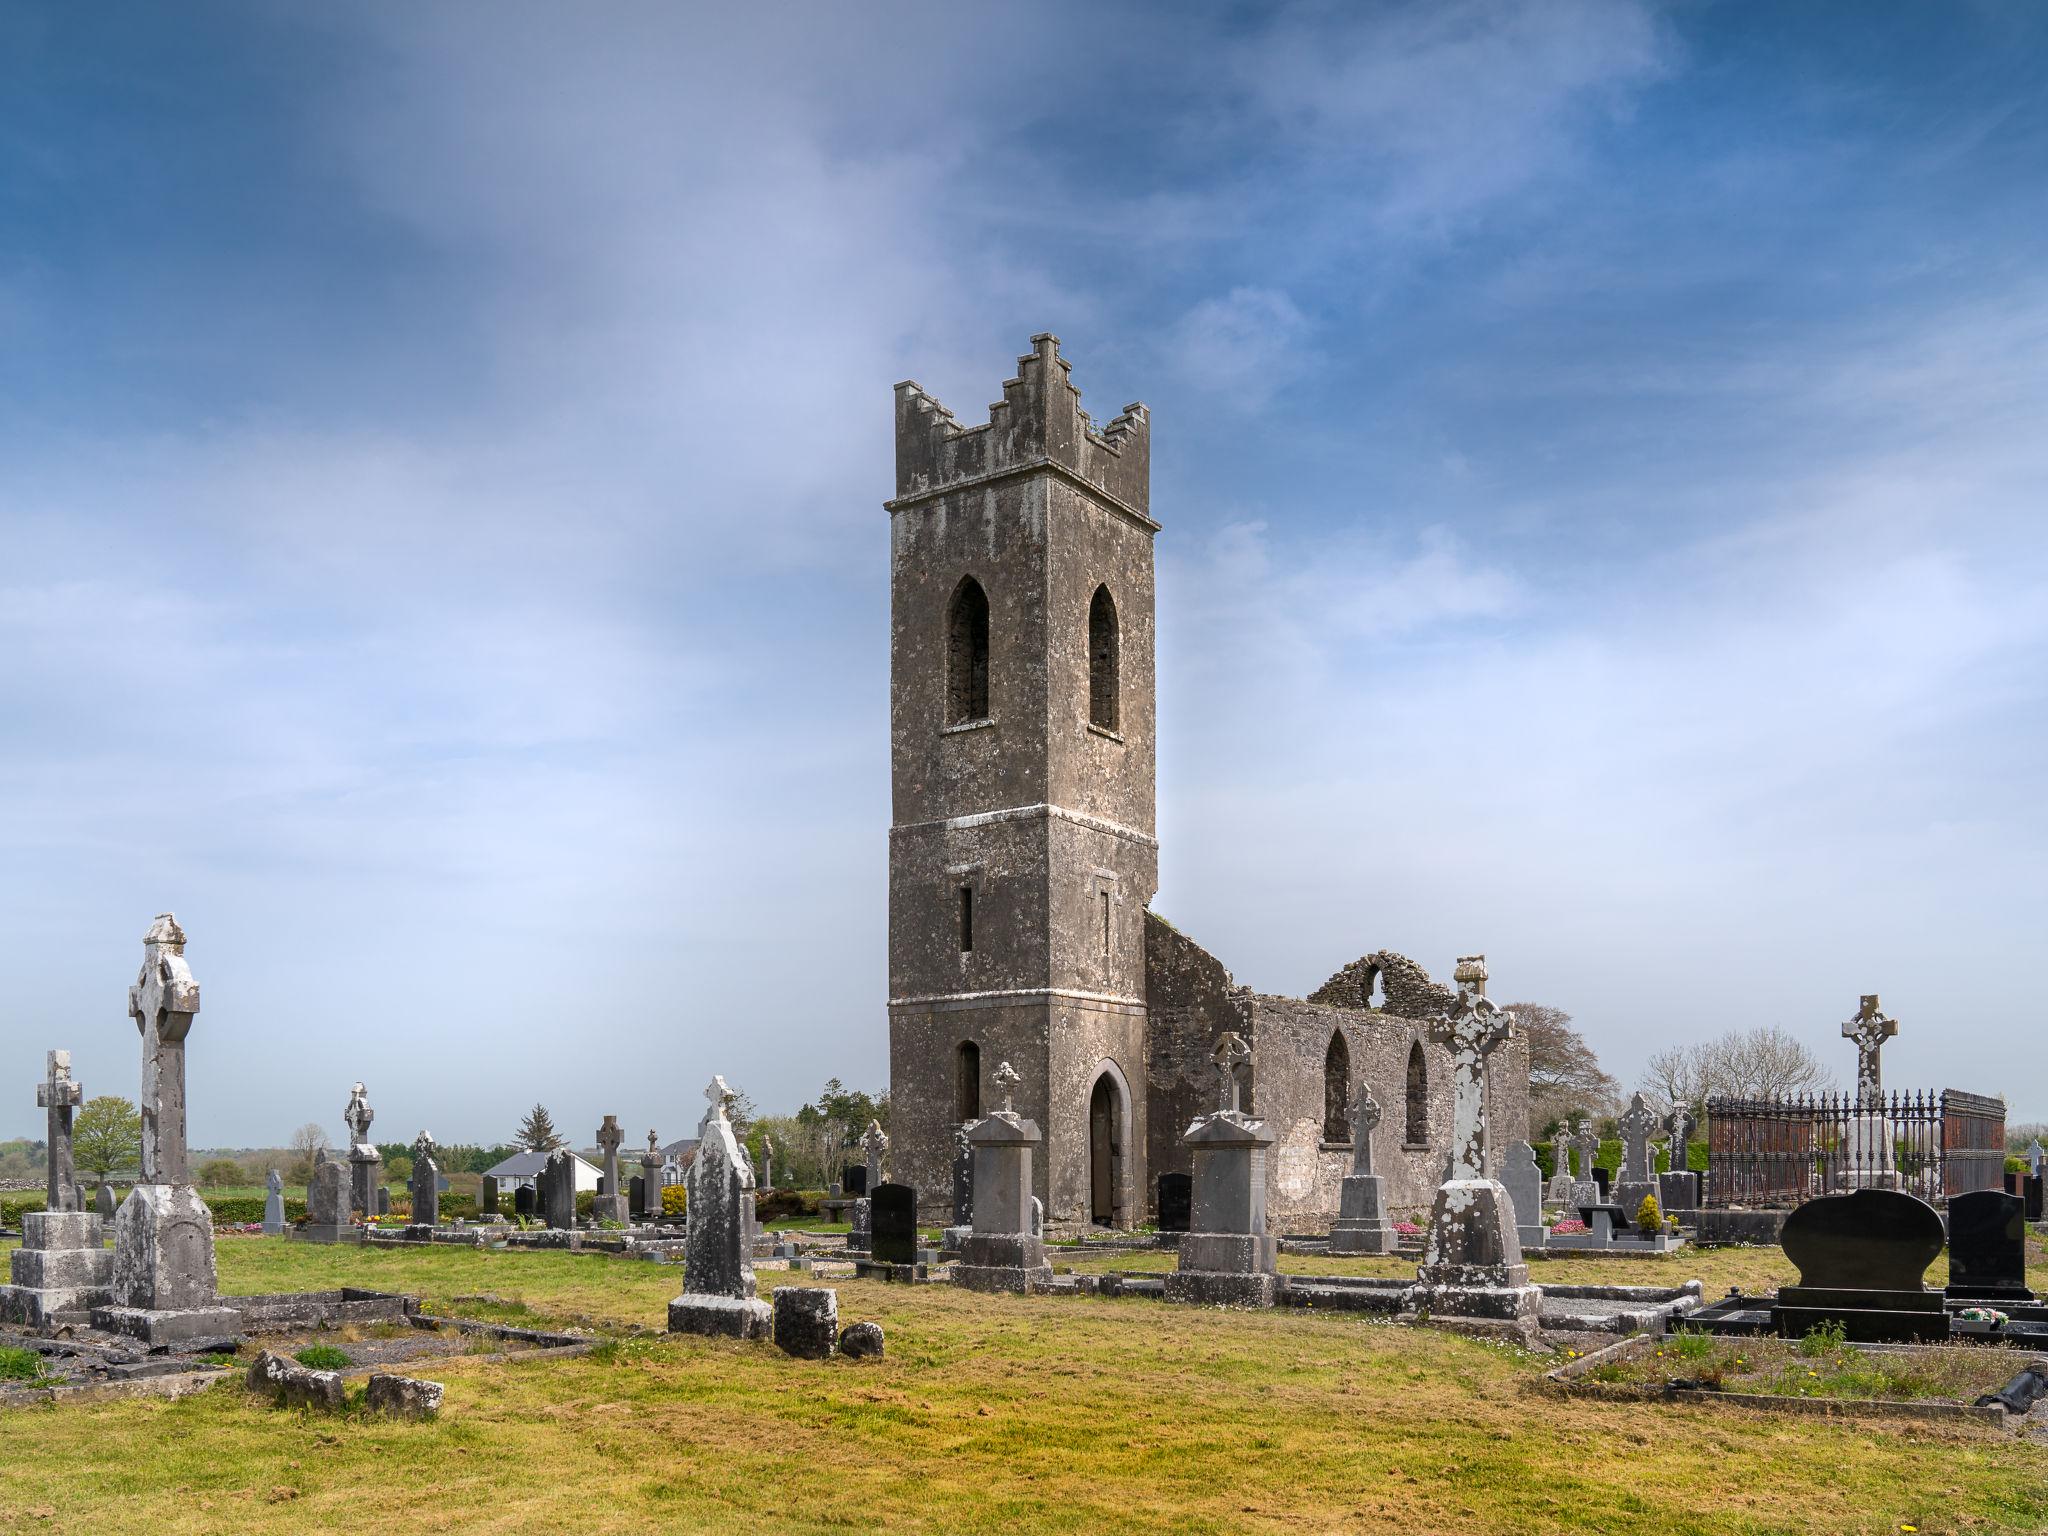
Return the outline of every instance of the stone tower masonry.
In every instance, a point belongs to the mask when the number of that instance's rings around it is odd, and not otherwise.
[[[1015,1109],[1046,1132],[1033,1182],[1052,1220],[1133,1222],[1145,1214],[1146,1087],[1145,910],[1156,889],[1153,522],[1149,515],[1149,416],[1135,404],[1099,430],[1083,410],[1054,336],[1037,335],[984,426],[965,427],[914,382],[896,386],[897,490],[890,502],[892,803],[888,943],[893,1171],[934,1218],[950,1211],[955,1124],[986,1114],[997,1064],[1012,1061],[1023,1079]]]

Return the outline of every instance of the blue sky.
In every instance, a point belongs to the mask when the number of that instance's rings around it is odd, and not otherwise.
[[[1901,1020],[1887,1082],[2006,1092],[2016,1117],[2048,1116],[2031,966],[2042,936],[2048,641],[2048,16],[2030,6],[1545,4],[1519,5],[635,8],[10,6],[0,17],[0,924],[0,1131],[32,1132],[43,1050],[69,1045],[89,1091],[135,1091],[136,1041],[121,1004],[151,914],[178,911],[206,1002],[190,1048],[195,1143],[274,1143],[369,1082],[380,1135],[495,1140],[539,1097],[578,1135],[607,1113],[682,1135],[714,1070],[786,1110],[828,1077],[885,1084],[886,538],[892,383],[912,376],[975,421],[1035,330],[1058,331],[1091,407],[1152,406],[1160,594],[1162,910],[1260,989],[1300,994],[1364,951],[1490,954],[1497,995],[1566,1007],[1624,1082],[1659,1045],[1777,1022],[1851,1073],[1838,1025],[1870,990]]]

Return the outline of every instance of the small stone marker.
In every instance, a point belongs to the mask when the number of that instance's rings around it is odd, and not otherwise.
[[[620,1192],[620,1173],[619,1150],[625,1138],[615,1114],[606,1114],[597,1132],[596,1141],[603,1155],[601,1167],[601,1191],[593,1203],[593,1222],[613,1222],[623,1226],[631,1221],[631,1207],[627,1196]]]
[[[1382,1180],[1373,1167],[1373,1137],[1384,1116],[1366,1081],[1361,1080],[1352,1115],[1353,1162],[1351,1172],[1343,1179],[1340,1194],[1340,1211],[1330,1233],[1331,1254],[1375,1254],[1392,1252],[1397,1240],[1386,1214]]]
[[[1650,1139],[1659,1126],[1659,1118],[1641,1092],[1636,1092],[1617,1122],[1623,1144],[1623,1163],[1614,1192],[1614,1202],[1633,1214],[1644,1197],[1656,1194]]]
[[[379,1372],[369,1375],[366,1393],[366,1407],[373,1413],[410,1420],[422,1421],[437,1418],[445,1395],[443,1383]]]
[[[882,1325],[876,1322],[867,1321],[852,1324],[841,1331],[838,1341],[839,1352],[846,1357],[854,1359],[882,1357],[885,1351],[885,1337]]]
[[[960,1256],[951,1273],[955,1284],[974,1291],[1026,1294],[1049,1289],[1053,1277],[1033,1211],[1034,1149],[1043,1141],[1039,1125],[1014,1110],[1014,1090],[1021,1077],[1007,1060],[997,1066],[992,1080],[1004,1095],[1002,1107],[965,1128],[973,1154],[972,1230],[960,1242]]]
[[[317,1156],[308,1188],[306,1223],[297,1229],[295,1234],[308,1240],[334,1242],[348,1234],[352,1226],[349,1205],[348,1172],[341,1162],[327,1156],[323,1149]]]
[[[111,1223],[116,1215],[117,1207],[111,1185],[103,1179],[97,1184],[94,1195],[94,1211],[107,1223]]]
[[[539,1200],[544,1222],[550,1229],[573,1230],[576,1225],[576,1156],[569,1148],[561,1147],[550,1153],[539,1176]]]
[[[285,1228],[285,1210],[281,1175],[278,1169],[268,1169],[265,1210],[263,1221],[263,1229],[266,1235],[281,1235]]]
[[[1516,1219],[1519,1240],[1524,1248],[1542,1245],[1545,1239],[1542,1205],[1543,1187],[1542,1173],[1532,1147],[1527,1142],[1517,1141],[1509,1144],[1502,1161],[1502,1183],[1508,1191]]]
[[[669,1331],[744,1338],[766,1337],[770,1329],[771,1308],[755,1297],[755,1279],[750,1260],[753,1223],[753,1171],[733,1132],[726,1107],[731,1091],[722,1077],[714,1077],[705,1094],[709,1104],[700,1126],[696,1152],[688,1172],[688,1219],[685,1252],[685,1291],[668,1305]]]
[[[2022,1198],[2002,1191],[1980,1190],[1949,1197],[1947,1220],[1949,1275],[1946,1296],[1961,1300],[2031,1302],[2034,1296],[2027,1284],[2025,1269],[2026,1225]]]
[[[37,1104],[47,1110],[47,1174],[46,1207],[50,1212],[78,1210],[72,1131],[74,1110],[82,1101],[82,1085],[72,1078],[69,1050],[50,1050],[47,1056],[46,1079],[37,1086]]]
[[[367,1099],[365,1083],[354,1083],[344,1114],[344,1122],[349,1132],[350,1204],[353,1212],[367,1220],[378,1214],[377,1190],[381,1187],[380,1180],[381,1155],[368,1139],[374,1113]]]
[[[910,1186],[885,1182],[876,1186],[870,1198],[871,1222],[871,1252],[875,1262],[896,1265],[911,1265],[917,1261],[916,1193]]]
[[[659,1218],[664,1214],[662,1205],[663,1163],[657,1132],[651,1128],[647,1134],[647,1149],[640,1157],[642,1194],[640,1210],[643,1216]]]
[[[828,1288],[782,1286],[774,1288],[772,1310],[774,1343],[785,1352],[796,1358],[818,1360],[828,1359],[836,1352],[838,1341],[836,1292]],[[766,1304],[754,1303],[766,1310]]]
[[[1235,1031],[1220,1035],[1211,1059],[1219,1080],[1219,1110],[1197,1118],[1182,1138],[1193,1156],[1191,1230],[1180,1238],[1176,1270],[1166,1276],[1166,1298],[1202,1304],[1271,1306],[1277,1291],[1277,1244],[1267,1229],[1265,1153],[1275,1139],[1262,1122],[1241,1112],[1238,1072],[1250,1062],[1251,1050]]]
[[[410,1181],[411,1207],[411,1223],[416,1226],[432,1227],[439,1223],[440,1176],[436,1154],[439,1149],[428,1131],[422,1129],[412,1145],[413,1166]]]
[[[280,1406],[313,1408],[337,1412],[343,1407],[345,1395],[343,1379],[337,1371],[313,1370],[291,1359],[266,1349],[261,1351],[249,1369],[247,1383],[251,1389],[266,1394]]]
[[[1158,1231],[1181,1233],[1189,1230],[1192,1199],[1192,1176],[1184,1173],[1164,1173],[1157,1179]]]

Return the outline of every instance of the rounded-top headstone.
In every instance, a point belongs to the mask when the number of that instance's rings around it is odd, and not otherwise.
[[[1781,1230],[1780,1245],[1800,1272],[1802,1285],[1807,1287],[1918,1291],[1927,1268],[1944,1248],[1944,1229],[1939,1214],[1927,1203],[1900,1190],[1864,1189],[1809,1200],[1788,1215]]]

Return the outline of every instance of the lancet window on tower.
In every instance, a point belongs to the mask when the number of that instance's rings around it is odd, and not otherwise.
[[[962,1123],[981,1119],[981,1096],[980,1049],[975,1041],[963,1041],[958,1046],[956,1056],[956,1121]]]
[[[1118,620],[1114,602],[1106,586],[1098,586],[1091,602],[1089,617],[1090,722],[1103,730],[1118,731],[1120,709]]]
[[[954,594],[948,615],[948,723],[959,724],[989,719],[989,603],[981,584],[970,576],[962,579]]]

